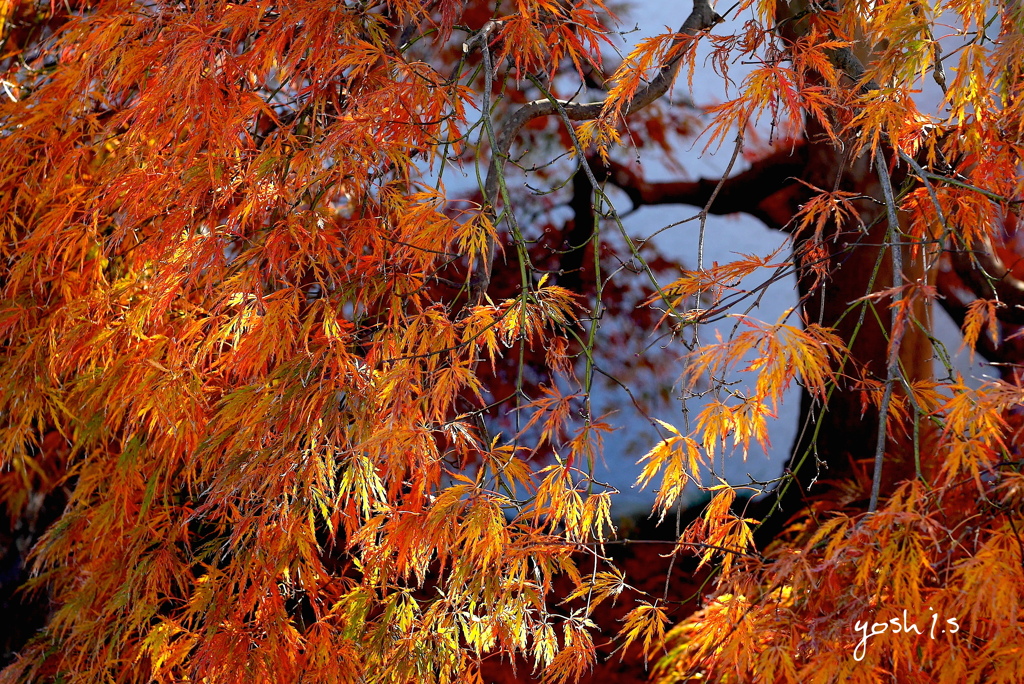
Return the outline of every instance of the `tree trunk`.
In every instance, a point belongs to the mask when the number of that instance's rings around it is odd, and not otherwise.
[[[807,125],[807,164],[799,178],[815,187],[856,193],[866,198],[854,201],[860,217],[827,225],[819,237],[807,231],[794,234],[794,257],[798,270],[798,291],[805,321],[832,327],[849,346],[850,356],[841,367],[836,385],[823,404],[803,392],[800,425],[789,466],[796,479],[780,497],[785,519],[810,497],[820,501],[825,494],[840,505],[867,504],[878,444],[879,418],[878,403],[887,375],[890,341],[895,326],[892,293],[878,294],[896,287],[929,280],[921,250],[912,250],[907,238],[890,235],[881,183],[867,154],[850,161],[811,124]],[[909,305],[909,315],[899,347],[901,376],[893,385],[894,403],[907,401],[904,386],[933,379],[930,304],[918,295]],[[901,424],[889,414],[881,495],[891,493],[897,483],[917,475],[917,454],[927,453],[931,432],[925,416],[916,415],[912,403],[907,408],[911,420]],[[890,242],[901,242],[903,272],[894,281]],[[928,472],[928,463],[920,463],[924,475]],[[903,179],[894,177],[894,187]]]

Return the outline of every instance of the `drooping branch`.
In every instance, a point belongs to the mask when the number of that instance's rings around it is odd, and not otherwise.
[[[513,112],[507,121],[502,122],[501,131],[493,138],[490,164],[484,186],[485,210],[495,218],[500,181],[513,143],[524,126],[533,119],[558,114],[572,121],[594,120],[600,116],[606,104],[605,100],[587,103],[547,99],[539,99],[525,104]],[[627,107],[623,109],[623,115],[629,115],[649,105],[667,92],[679,70],[685,51],[680,50],[672,60],[665,64],[648,84],[638,89]],[[693,0],[693,10],[681,26],[671,48],[691,42],[701,33],[724,21],[721,16],[714,12],[709,0]],[[470,301],[480,301],[490,282],[497,245],[495,239],[489,238],[480,275],[473,282]],[[483,39],[467,42],[466,49],[479,45],[484,52],[486,72],[490,69],[486,35]],[[489,116],[485,106],[484,117]]]

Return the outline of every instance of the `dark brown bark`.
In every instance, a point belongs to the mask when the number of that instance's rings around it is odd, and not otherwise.
[[[811,142],[802,179],[813,186],[853,192],[866,198],[854,201],[859,218],[827,227],[821,238],[803,233],[794,236],[794,251],[798,269],[798,288],[805,320],[830,327],[848,344],[850,355],[840,374],[837,385],[823,405],[816,406],[807,395],[802,398],[800,437],[794,447],[791,467],[797,474],[797,484],[806,491],[819,475],[847,489],[862,470],[855,464],[874,459],[880,420],[874,399],[865,390],[865,383],[885,383],[891,342],[896,324],[892,313],[893,298],[879,293],[927,278],[921,257],[913,258],[906,239],[901,248],[904,273],[894,274],[890,252],[894,234],[889,231],[880,180],[866,154],[848,163],[837,149],[826,142]],[[920,298],[909,302],[910,310],[903,337],[899,342],[900,380],[894,391],[900,393],[905,384],[931,379],[933,350],[925,330],[931,328],[929,303]],[[914,445],[892,426],[887,435],[888,446],[883,467],[883,495],[892,491],[897,483],[915,475]],[[825,260],[825,278],[808,263],[808,258]],[[815,461],[827,464],[827,471],[819,473]],[[919,431],[929,429],[920,416]],[[810,140],[816,139],[811,126]]]
[[[593,206],[593,193],[594,189],[589,177],[581,165],[574,174],[572,181],[573,195],[570,201],[570,207],[573,212],[573,218],[565,233],[560,260],[560,267],[557,279],[558,284],[573,292],[584,293],[583,270],[586,256],[590,248],[590,244],[597,226]]]

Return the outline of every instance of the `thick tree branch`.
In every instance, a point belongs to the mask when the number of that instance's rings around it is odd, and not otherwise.
[[[994,250],[989,240],[986,236],[969,251],[961,250],[952,253],[951,260],[954,270],[964,283],[979,299],[996,299],[1006,305],[995,310],[1000,321],[1017,325],[1024,325],[1024,282],[1014,276]]]
[[[490,212],[494,218],[503,171],[512,145],[522,129],[528,122],[539,117],[560,114],[573,121],[591,120],[599,117],[605,106],[605,100],[588,103],[543,99],[539,99],[525,104],[513,112],[509,119],[502,124],[500,133],[492,140],[493,147],[488,171],[484,186],[485,211]],[[645,107],[661,97],[669,88],[678,72],[684,54],[681,50],[678,55],[660,69],[657,75],[645,86],[637,90],[623,114],[628,115]],[[682,25],[672,47],[689,42],[703,32],[724,20],[712,8],[709,0],[693,0],[693,10]],[[489,239],[482,271],[474,281],[471,294],[471,301],[479,301],[489,285],[497,246],[493,238]],[[467,48],[479,43],[485,54],[485,68],[489,69],[489,57],[485,40],[467,42]],[[485,109],[483,114],[486,118],[490,113]]]
[[[794,178],[800,175],[807,163],[806,148],[801,142],[792,147],[780,150],[754,162],[746,171],[725,179],[703,178],[695,181],[646,182],[634,169],[613,161],[607,166],[607,180],[624,191],[635,207],[660,204],[685,204],[707,209],[709,213],[717,215],[736,213],[747,213],[757,218],[770,228],[783,229],[791,213],[787,211],[775,212],[765,201],[794,184]]]
[[[998,368],[1004,379],[1011,382],[1019,382],[1020,370],[1020,361],[1024,356],[1024,339],[1020,335],[1020,327],[1010,325],[1012,327],[1001,326],[997,339],[993,340],[991,336],[985,333],[978,335],[974,348],[983,357]],[[954,269],[939,269],[936,279],[936,287],[941,296],[937,300],[958,327],[962,329],[965,323],[970,302],[963,299],[962,290],[966,285],[959,276],[959,272]]]

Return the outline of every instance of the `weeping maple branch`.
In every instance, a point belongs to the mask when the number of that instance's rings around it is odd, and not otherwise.
[[[558,114],[572,121],[594,120],[600,116],[606,105],[606,100],[584,103],[545,98],[526,103],[518,109],[502,124],[500,133],[492,137],[492,153],[484,187],[485,212],[489,213],[492,221],[496,221],[496,206],[505,164],[508,160],[511,146],[524,126],[530,121],[540,117]],[[658,99],[668,90],[679,70],[685,51],[680,50],[657,74],[649,83],[637,90],[627,106],[621,111],[624,116],[634,113]],[[689,43],[701,33],[724,21],[712,8],[709,0],[693,0],[693,9],[678,31],[678,35],[671,45],[672,50],[683,43]],[[481,272],[472,282],[470,300],[477,303],[481,300],[490,283],[497,246],[495,238],[491,235],[487,241]],[[485,73],[488,83],[485,89],[485,98],[489,96],[490,57],[488,51],[486,36],[480,40],[470,40],[466,45],[467,50],[478,45],[484,53]],[[483,112],[489,135],[493,134],[486,119],[489,115],[486,105]]]

